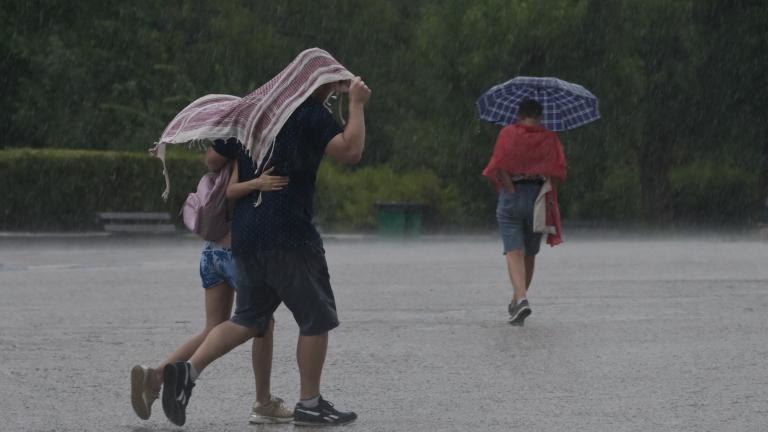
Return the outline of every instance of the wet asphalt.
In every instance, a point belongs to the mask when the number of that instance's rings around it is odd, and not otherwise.
[[[506,324],[506,308],[511,292],[498,239],[490,236],[425,238],[401,242],[367,237],[330,236],[325,243],[342,326],[333,331],[323,379],[322,393],[340,409],[356,411],[361,418],[342,431],[768,431],[768,243],[749,236],[639,236],[632,238],[577,236],[558,248],[542,247],[529,297],[534,311],[523,329]],[[204,319],[198,269],[201,242],[189,236],[132,237],[0,235],[0,431],[293,431],[295,426],[252,426],[246,422],[254,396],[249,344],[240,347],[205,370],[194,390],[183,429],[168,423],[158,402],[149,421],[138,420],[129,403],[129,369],[135,364],[155,364],[178,343],[201,329]],[[298,395],[298,377],[294,358],[297,329],[290,313],[282,306],[277,313],[272,391],[293,405]]]

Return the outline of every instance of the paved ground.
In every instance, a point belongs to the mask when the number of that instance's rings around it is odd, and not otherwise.
[[[399,243],[377,241],[331,240],[325,243],[343,325],[333,333],[324,381],[324,394],[342,408],[356,409],[361,419],[343,431],[768,431],[768,243],[735,238],[679,239],[590,239],[578,236],[560,248],[544,248],[531,296],[534,312],[524,329],[505,324],[506,304],[510,292],[497,240],[490,238],[461,238]],[[32,238],[4,237],[0,244],[0,431],[159,431],[180,430],[167,422],[158,403],[152,420],[142,423],[130,410],[128,387],[129,368],[136,363],[153,363],[202,325],[202,298],[196,266],[200,243],[192,238]],[[248,347],[244,345],[205,371],[192,397],[185,431],[289,431],[294,426],[256,427],[245,423],[253,396]],[[294,356],[296,327],[283,307],[278,314],[273,391],[293,403],[298,393]]]

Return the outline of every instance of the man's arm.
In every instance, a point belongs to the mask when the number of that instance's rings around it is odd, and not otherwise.
[[[511,175],[507,172],[503,170],[499,169],[497,172],[497,177],[502,183],[505,190],[510,193],[514,193],[515,191],[514,183],[512,181]]]
[[[349,164],[356,164],[361,160],[364,148],[365,140],[365,132],[364,107],[371,95],[371,91],[358,76],[350,83],[349,94],[349,118],[346,126],[343,132],[337,135],[328,143],[325,152],[339,162]]]

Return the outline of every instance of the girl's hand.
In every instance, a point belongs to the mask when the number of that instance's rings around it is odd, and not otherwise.
[[[281,176],[272,176],[271,174],[275,168],[273,167],[265,171],[262,175],[255,179],[251,180],[257,190],[264,191],[276,191],[284,189],[289,184],[289,177]]]

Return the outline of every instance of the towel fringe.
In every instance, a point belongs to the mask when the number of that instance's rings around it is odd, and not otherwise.
[[[166,162],[166,152],[168,143],[159,141],[154,143],[154,145],[149,150],[150,155],[156,157],[161,160],[163,171],[162,171],[165,181],[165,187],[161,195],[161,196],[164,201],[168,201],[170,194],[170,178]],[[206,138],[189,140],[187,143],[181,143],[181,144],[192,150],[198,150],[205,151],[208,145],[212,145],[212,141]]]

